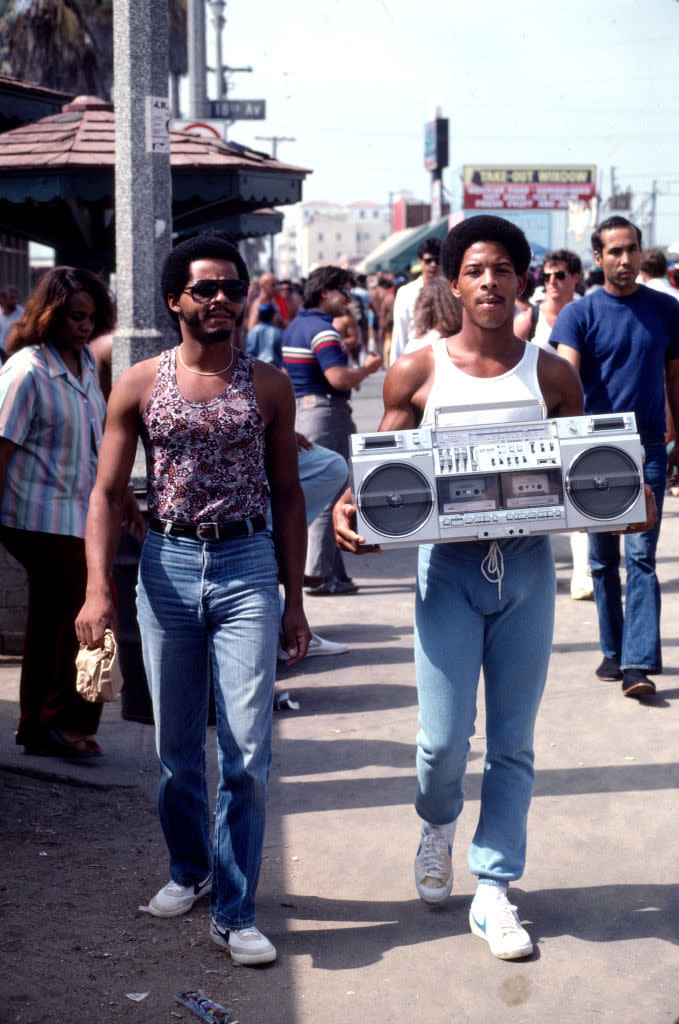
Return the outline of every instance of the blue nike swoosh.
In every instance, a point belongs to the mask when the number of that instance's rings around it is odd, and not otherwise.
[[[486,921],[485,916],[482,922],[477,919],[472,911],[472,916],[474,921],[481,930],[485,932],[486,928]]]

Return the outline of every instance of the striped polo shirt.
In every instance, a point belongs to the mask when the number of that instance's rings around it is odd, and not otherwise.
[[[102,436],[106,405],[100,389],[94,360],[88,346],[84,349],[81,359],[81,380],[73,377],[52,344],[26,346],[13,355],[0,371],[0,436],[16,444],[9,461],[7,479],[0,507],[0,523],[7,527],[83,538],[89,497],[95,480],[97,455]]]
[[[313,394],[349,397],[351,391],[332,388],[323,371],[334,366],[347,366],[348,354],[342,338],[332,324],[332,317],[317,310],[301,310],[284,331],[281,339],[283,350],[283,367],[289,376],[297,397]]]

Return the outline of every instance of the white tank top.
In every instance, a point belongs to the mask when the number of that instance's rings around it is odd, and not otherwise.
[[[541,308],[539,314],[534,335],[532,339],[533,344],[554,353],[555,349],[549,342],[553,327],[549,325],[545,316]]]
[[[510,370],[498,376],[489,378],[474,377],[460,370],[449,357],[445,339],[438,339],[432,343],[435,365],[434,379],[420,426],[434,427],[436,409],[461,405],[484,405],[488,403],[499,403],[510,405],[523,400],[542,398],[537,372],[539,346],[525,343],[523,356],[517,365]]]

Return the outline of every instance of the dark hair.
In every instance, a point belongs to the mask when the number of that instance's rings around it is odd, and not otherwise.
[[[528,302],[534,294],[536,287],[536,282],[532,272],[526,275],[526,282],[523,291],[517,297],[524,301]]]
[[[177,244],[166,257],[161,274],[161,292],[169,314],[173,321],[175,328],[179,330],[179,316],[167,307],[168,296],[179,296],[189,280],[190,273],[189,268],[191,263],[200,259],[218,259],[232,262],[236,267],[240,279],[249,285],[250,280],[249,271],[233,237],[224,233],[213,231],[196,235]]]
[[[642,233],[640,229],[627,219],[619,215],[612,215],[596,227],[591,236],[591,246],[593,251],[601,253],[603,250],[602,233],[607,230],[612,230],[618,228],[633,228],[636,232],[639,246],[641,247],[642,243]]]
[[[311,272],[305,284],[303,305],[305,309],[313,309],[317,308],[321,300],[322,291],[350,287],[353,282],[353,278],[350,272],[343,268],[331,265],[327,265],[318,268]]]
[[[415,302],[414,311],[414,323],[416,336],[420,337],[435,328],[442,336],[447,337],[456,334],[460,331],[462,323],[461,303],[451,292],[449,282],[439,275],[431,283],[422,285]]]
[[[582,263],[579,256],[573,252],[565,249],[561,250],[555,250],[546,254],[543,259],[542,264],[543,268],[548,264],[559,262],[566,264],[569,275],[581,275],[582,271]]]
[[[261,303],[258,308],[258,321],[264,323],[272,323],[277,310],[277,309],[274,303],[265,302],[267,303]]]
[[[523,232],[511,222],[499,217],[490,215],[477,215],[462,221],[448,232],[441,251],[441,261],[443,274],[449,281],[458,277],[463,257],[468,248],[477,242],[497,242],[505,247],[517,274],[526,274],[530,263],[531,253],[529,244]]]
[[[667,272],[667,260],[662,250],[657,248],[649,248],[642,253],[640,269],[652,278],[663,278]]]
[[[11,353],[29,345],[39,345],[42,341],[50,341],[50,336],[58,332],[65,318],[66,308],[71,298],[78,292],[84,292],[92,298],[95,306],[93,337],[112,331],[115,325],[115,312],[107,284],[91,270],[60,265],[49,270],[40,278],[33,292],[27,301],[24,312],[14,327],[7,344],[7,352]]]
[[[438,259],[440,258],[442,244],[440,239],[436,236],[427,236],[418,246],[416,252],[418,260],[422,258],[426,254],[434,256]]]

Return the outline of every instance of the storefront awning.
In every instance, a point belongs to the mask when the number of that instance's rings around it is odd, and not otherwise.
[[[417,249],[421,241],[432,235],[444,240],[449,228],[448,216],[415,228],[409,228],[391,235],[359,263],[355,270],[360,273],[370,274],[382,272],[387,273],[403,272],[409,274],[411,266],[417,259]]]

